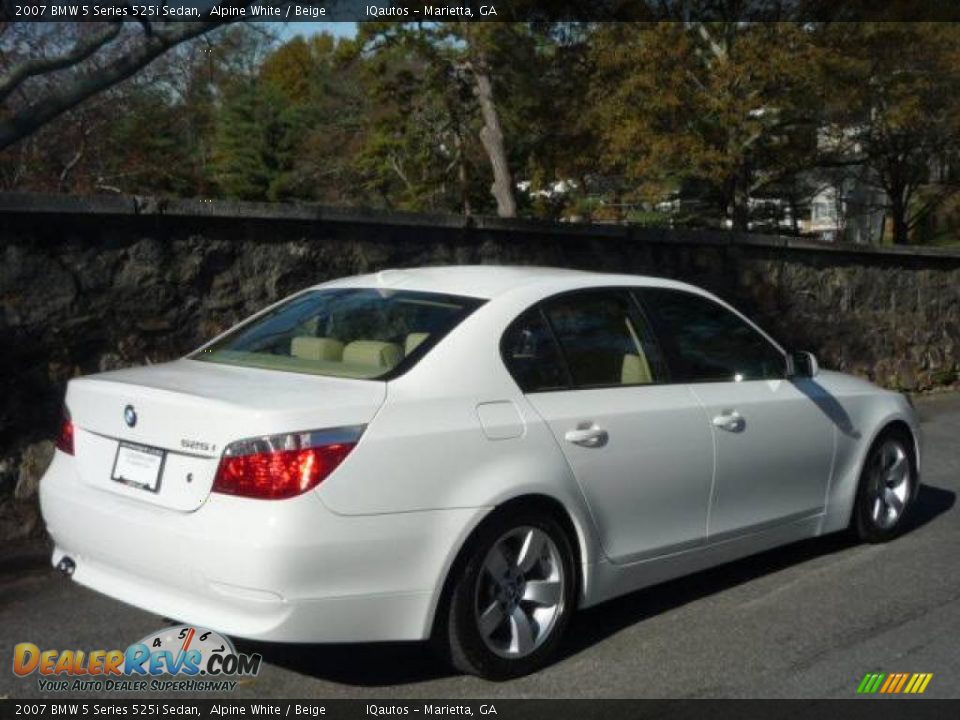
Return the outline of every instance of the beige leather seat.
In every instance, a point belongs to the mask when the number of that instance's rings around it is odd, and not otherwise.
[[[416,348],[418,346],[429,337],[429,333],[415,332],[407,335],[405,342],[405,355],[410,355]]]
[[[375,341],[359,340],[347,344],[343,350],[342,361],[346,364],[352,364],[378,368],[391,368],[399,364],[403,357],[403,351],[399,344]]]
[[[637,354],[625,354],[623,360],[621,376],[621,383],[625,385],[642,384],[649,384],[653,382],[652,375],[647,361],[645,356]]]
[[[291,347],[291,355],[298,358],[320,361],[341,361],[344,350],[344,344],[338,340],[331,338],[322,338],[301,336],[292,338]]]

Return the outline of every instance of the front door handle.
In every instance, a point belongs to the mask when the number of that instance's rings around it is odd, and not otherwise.
[[[727,431],[736,432],[740,430],[744,427],[745,422],[742,416],[735,410],[725,410],[712,419],[713,426]]]
[[[594,424],[583,427],[579,427],[568,431],[564,436],[566,441],[583,447],[594,448],[605,446],[609,438],[607,431]]]

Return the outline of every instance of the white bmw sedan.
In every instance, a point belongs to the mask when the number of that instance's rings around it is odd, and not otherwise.
[[[492,678],[518,676],[540,667],[555,653],[573,611],[664,580],[800,539],[849,528],[867,542],[894,538],[919,487],[919,427],[908,400],[853,377],[821,370],[808,353],[789,353],[732,307],[694,286],[648,277],[517,267],[432,267],[341,279],[309,288],[264,310],[183,359],[160,365],[103,373],[70,381],[56,457],[41,483],[42,512],[55,545],[53,563],[81,584],[146,610],[233,635],[270,641],[337,642],[432,639],[458,669]]]

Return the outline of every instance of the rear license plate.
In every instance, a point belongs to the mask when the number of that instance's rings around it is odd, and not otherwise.
[[[120,442],[111,476],[113,480],[154,492],[158,492],[165,456],[165,450],[124,442]]]

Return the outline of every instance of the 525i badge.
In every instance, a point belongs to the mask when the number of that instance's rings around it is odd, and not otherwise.
[[[185,448],[185,449],[211,453],[215,452],[217,446],[214,444],[201,441],[183,438],[180,442],[181,447]]]

